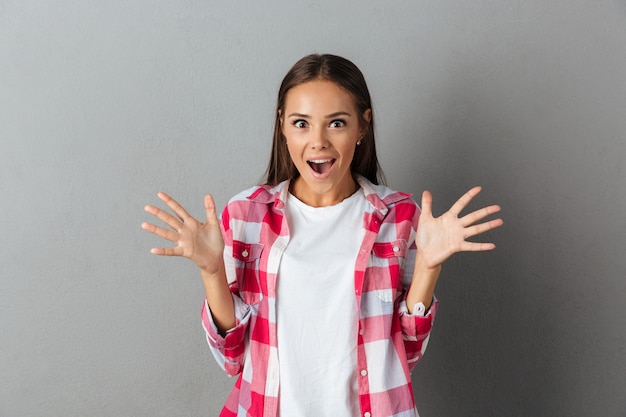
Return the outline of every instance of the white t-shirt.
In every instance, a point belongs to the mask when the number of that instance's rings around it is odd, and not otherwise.
[[[316,208],[306,205],[290,194],[285,205],[290,232],[290,240],[281,260],[278,276],[276,303],[276,316],[280,373],[279,416],[295,417],[359,415],[357,376],[356,376],[358,316],[354,286],[354,271],[357,254],[365,232],[362,224],[367,202],[360,188],[356,193],[334,206]]]

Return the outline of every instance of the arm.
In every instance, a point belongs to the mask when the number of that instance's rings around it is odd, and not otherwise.
[[[224,335],[226,331],[235,327],[236,323],[234,305],[232,295],[228,286],[223,261],[222,262],[220,268],[215,272],[201,268],[201,275],[205,287],[207,304],[210,310],[214,322],[220,334]]]
[[[452,254],[462,251],[481,251],[495,249],[493,243],[481,243],[465,242],[466,238],[480,234],[502,225],[502,219],[493,220],[477,225],[473,224],[500,210],[500,206],[489,206],[459,218],[459,214],[480,191],[478,186],[469,191],[454,204],[449,211],[437,218],[432,217],[432,196],[426,190],[422,197],[422,211],[417,222],[413,273],[405,300],[400,306],[400,316],[406,355],[411,370],[423,356],[427,346],[434,319],[437,312],[438,303],[434,296],[434,292],[443,264]],[[427,314],[423,315],[413,310],[417,303],[423,303]]]
[[[156,226],[149,223],[143,223],[142,228],[164,239],[176,243],[177,247],[159,248],[154,248],[150,251],[155,255],[168,256],[182,256],[190,259],[199,267],[205,288],[207,301],[214,321],[220,333],[224,334],[229,329],[233,328],[236,323],[233,301],[227,281],[223,259],[224,243],[219,222],[217,218],[214,201],[211,195],[205,196],[204,201],[206,212],[206,223],[201,223],[190,215],[179,203],[165,193],[159,192],[158,197],[175,213],[176,217],[161,209],[148,205],[145,210],[168,225],[171,229]]]
[[[455,253],[465,251],[487,251],[495,248],[494,243],[479,243],[466,241],[467,238],[475,236],[501,226],[504,222],[500,219],[491,220],[480,224],[474,224],[501,210],[496,204],[475,211],[462,217],[458,217],[460,213],[482,189],[478,187],[474,187],[457,200],[448,211],[438,218],[434,218],[432,214],[432,194],[426,190],[422,197],[422,211],[419,219],[416,238],[417,247],[413,277],[408,292],[406,301],[409,314],[411,314],[414,305],[419,302],[423,303],[427,311],[430,306],[436,284],[438,280],[442,265],[447,259]]]

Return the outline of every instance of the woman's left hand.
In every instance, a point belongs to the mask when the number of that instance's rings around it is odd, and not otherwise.
[[[468,242],[466,239],[483,233],[503,225],[502,219],[495,219],[479,224],[475,224],[490,215],[500,211],[500,207],[496,205],[485,207],[463,216],[459,217],[460,213],[481,190],[481,187],[474,187],[457,200],[448,211],[435,219],[432,214],[432,194],[428,191],[424,191],[422,198],[422,210],[419,220],[416,239],[417,250],[416,261],[429,270],[438,267],[455,253],[465,251],[485,251],[494,249],[495,245],[491,243]]]

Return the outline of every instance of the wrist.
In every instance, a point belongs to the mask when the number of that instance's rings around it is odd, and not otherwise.
[[[222,265],[213,266],[209,267],[199,267],[202,277],[205,282],[217,280],[222,279],[225,275],[225,271],[223,263]]]
[[[442,264],[431,265],[426,262],[423,257],[418,254],[416,257],[415,270],[427,274],[435,274],[438,276],[442,268]]]
[[[429,288],[427,289],[433,290],[437,283],[441,272],[441,265],[430,268],[424,265],[415,264],[415,267],[412,279],[412,286],[420,287],[424,289]]]
[[[412,314],[413,308],[416,304],[421,302],[424,306],[426,310],[430,307],[434,292],[441,270],[441,265],[429,266],[421,260],[418,255],[416,262],[411,284],[407,293],[406,303],[409,313]]]

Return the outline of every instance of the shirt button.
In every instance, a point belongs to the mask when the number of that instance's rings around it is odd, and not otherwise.
[[[244,258],[247,257],[248,257],[249,253],[247,250],[243,250],[241,254]]]
[[[371,417],[371,413],[369,412],[365,412],[364,415],[364,417]]]
[[[368,373],[367,370],[361,370],[360,374],[364,377],[367,376]]]
[[[394,252],[397,252],[401,249],[397,246],[394,246],[393,249]]]

